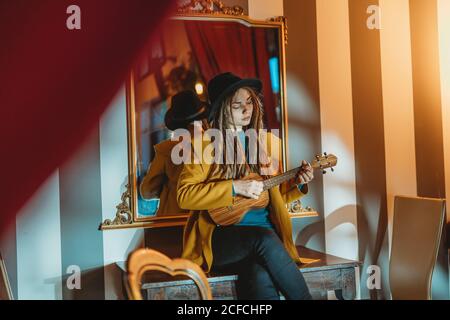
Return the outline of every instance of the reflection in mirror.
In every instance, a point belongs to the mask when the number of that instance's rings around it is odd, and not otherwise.
[[[268,129],[282,129],[280,66],[280,25],[260,27],[255,27],[235,21],[199,20],[188,20],[172,19],[165,25],[143,61],[138,65],[134,78],[136,145],[136,185],[140,186],[150,167],[161,166],[160,160],[155,161],[155,150],[167,154],[168,150],[162,142],[171,138],[171,132],[166,126],[164,120],[166,112],[172,107],[171,100],[174,95],[185,90],[193,90],[201,100],[208,101],[207,84],[215,75],[225,72],[232,72],[244,78],[260,78],[263,84],[264,122]],[[180,209],[169,212],[160,206],[163,202],[176,200],[176,181],[168,184],[168,189],[158,191],[152,199],[138,192],[136,219],[143,219],[154,217],[187,215],[187,212]],[[169,171],[177,177],[181,168],[171,167]],[[175,177],[164,177],[169,180]]]

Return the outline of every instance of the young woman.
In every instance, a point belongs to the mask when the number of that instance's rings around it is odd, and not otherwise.
[[[304,161],[297,179],[273,188],[269,190],[269,205],[265,208],[249,211],[239,223],[231,226],[217,226],[210,217],[207,210],[233,205],[235,195],[258,199],[263,189],[262,182],[254,180],[241,180],[251,172],[262,173],[263,163],[258,159],[257,164],[242,163],[222,164],[203,162],[184,165],[178,181],[177,199],[181,208],[191,210],[191,214],[184,231],[183,257],[191,260],[204,267],[208,271],[238,273],[237,293],[239,299],[280,299],[279,291],[288,299],[312,299],[302,275],[296,264],[301,262],[292,239],[292,226],[285,204],[299,198],[308,192],[307,183],[313,179],[312,168]],[[260,96],[261,82],[256,79],[242,79],[231,73],[224,73],[217,76],[208,83],[208,91],[211,102],[210,120],[212,127],[224,132],[228,129],[234,130],[240,138],[241,150],[250,149],[245,143],[244,129],[263,129],[263,109]],[[224,143],[223,150],[228,147],[223,138]]]
[[[188,210],[179,209],[176,198],[176,189],[179,175],[182,169],[182,165],[174,164],[171,158],[172,149],[179,143],[177,141],[166,140],[155,145],[155,156],[147,172],[140,185],[140,192],[143,199],[160,198],[159,208],[156,214],[158,216],[164,216],[180,214],[187,214]],[[172,98],[171,107],[167,112],[165,116],[165,124],[167,128],[173,131],[177,129],[188,129],[193,135],[193,121],[203,121],[207,126],[207,117],[209,110],[207,103],[201,101],[193,91],[187,90],[176,94]],[[202,129],[207,129],[204,125]]]

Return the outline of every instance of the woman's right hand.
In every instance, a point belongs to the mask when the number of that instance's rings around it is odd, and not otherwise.
[[[263,182],[255,180],[234,180],[233,183],[234,192],[238,195],[241,195],[245,197],[256,199],[258,199],[263,190],[263,186],[264,186]]]

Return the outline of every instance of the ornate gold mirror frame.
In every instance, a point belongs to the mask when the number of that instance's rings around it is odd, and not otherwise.
[[[279,28],[278,36],[279,52],[279,72],[281,115],[280,120],[282,124],[281,131],[282,144],[283,170],[287,169],[287,123],[286,81],[285,48],[287,41],[287,21],[285,17],[275,17],[265,21],[253,20],[244,15],[244,9],[238,6],[226,7],[221,1],[213,0],[199,1],[193,0],[191,2],[178,8],[177,13],[170,19],[177,20],[191,20],[236,22],[252,27]],[[127,120],[128,142],[129,182],[122,196],[121,202],[117,207],[116,215],[113,220],[107,219],[100,225],[100,230],[120,229],[124,228],[161,227],[177,226],[184,225],[188,216],[184,215],[157,217],[138,217],[136,213],[139,189],[137,184],[136,133],[135,97],[134,74],[132,70],[127,83]],[[315,211],[308,207],[304,209],[298,200],[288,205],[288,210],[292,215],[315,216]]]

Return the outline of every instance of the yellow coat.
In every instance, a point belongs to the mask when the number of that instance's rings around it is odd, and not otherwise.
[[[176,195],[177,182],[183,166],[182,164],[178,165],[174,164],[171,160],[171,154],[173,147],[179,142],[177,141],[166,140],[155,145],[155,156],[148,170],[146,175],[142,181],[140,187],[141,196],[145,199],[160,198],[160,204],[156,215],[160,217],[163,216],[183,214],[188,214],[189,210],[184,210],[179,207],[177,202]]]
[[[232,193],[232,180],[224,180],[217,176],[213,176],[207,182],[207,178],[211,165],[203,162],[199,164],[184,164],[183,169],[179,177],[177,195],[178,204],[182,208],[191,210],[190,216],[184,229],[183,242],[183,252],[182,257],[188,259],[205,268],[209,272],[213,261],[212,246],[211,242],[213,232],[216,226],[209,216],[206,210],[232,205],[234,200]],[[308,186],[304,185],[301,192],[294,181],[288,181],[269,190],[270,204],[270,212],[269,216],[277,233],[291,257],[298,263],[301,263],[293,240],[291,220],[287,211],[286,204],[302,197],[308,190]],[[270,151],[270,137],[267,143]],[[209,144],[204,142],[203,146]]]

